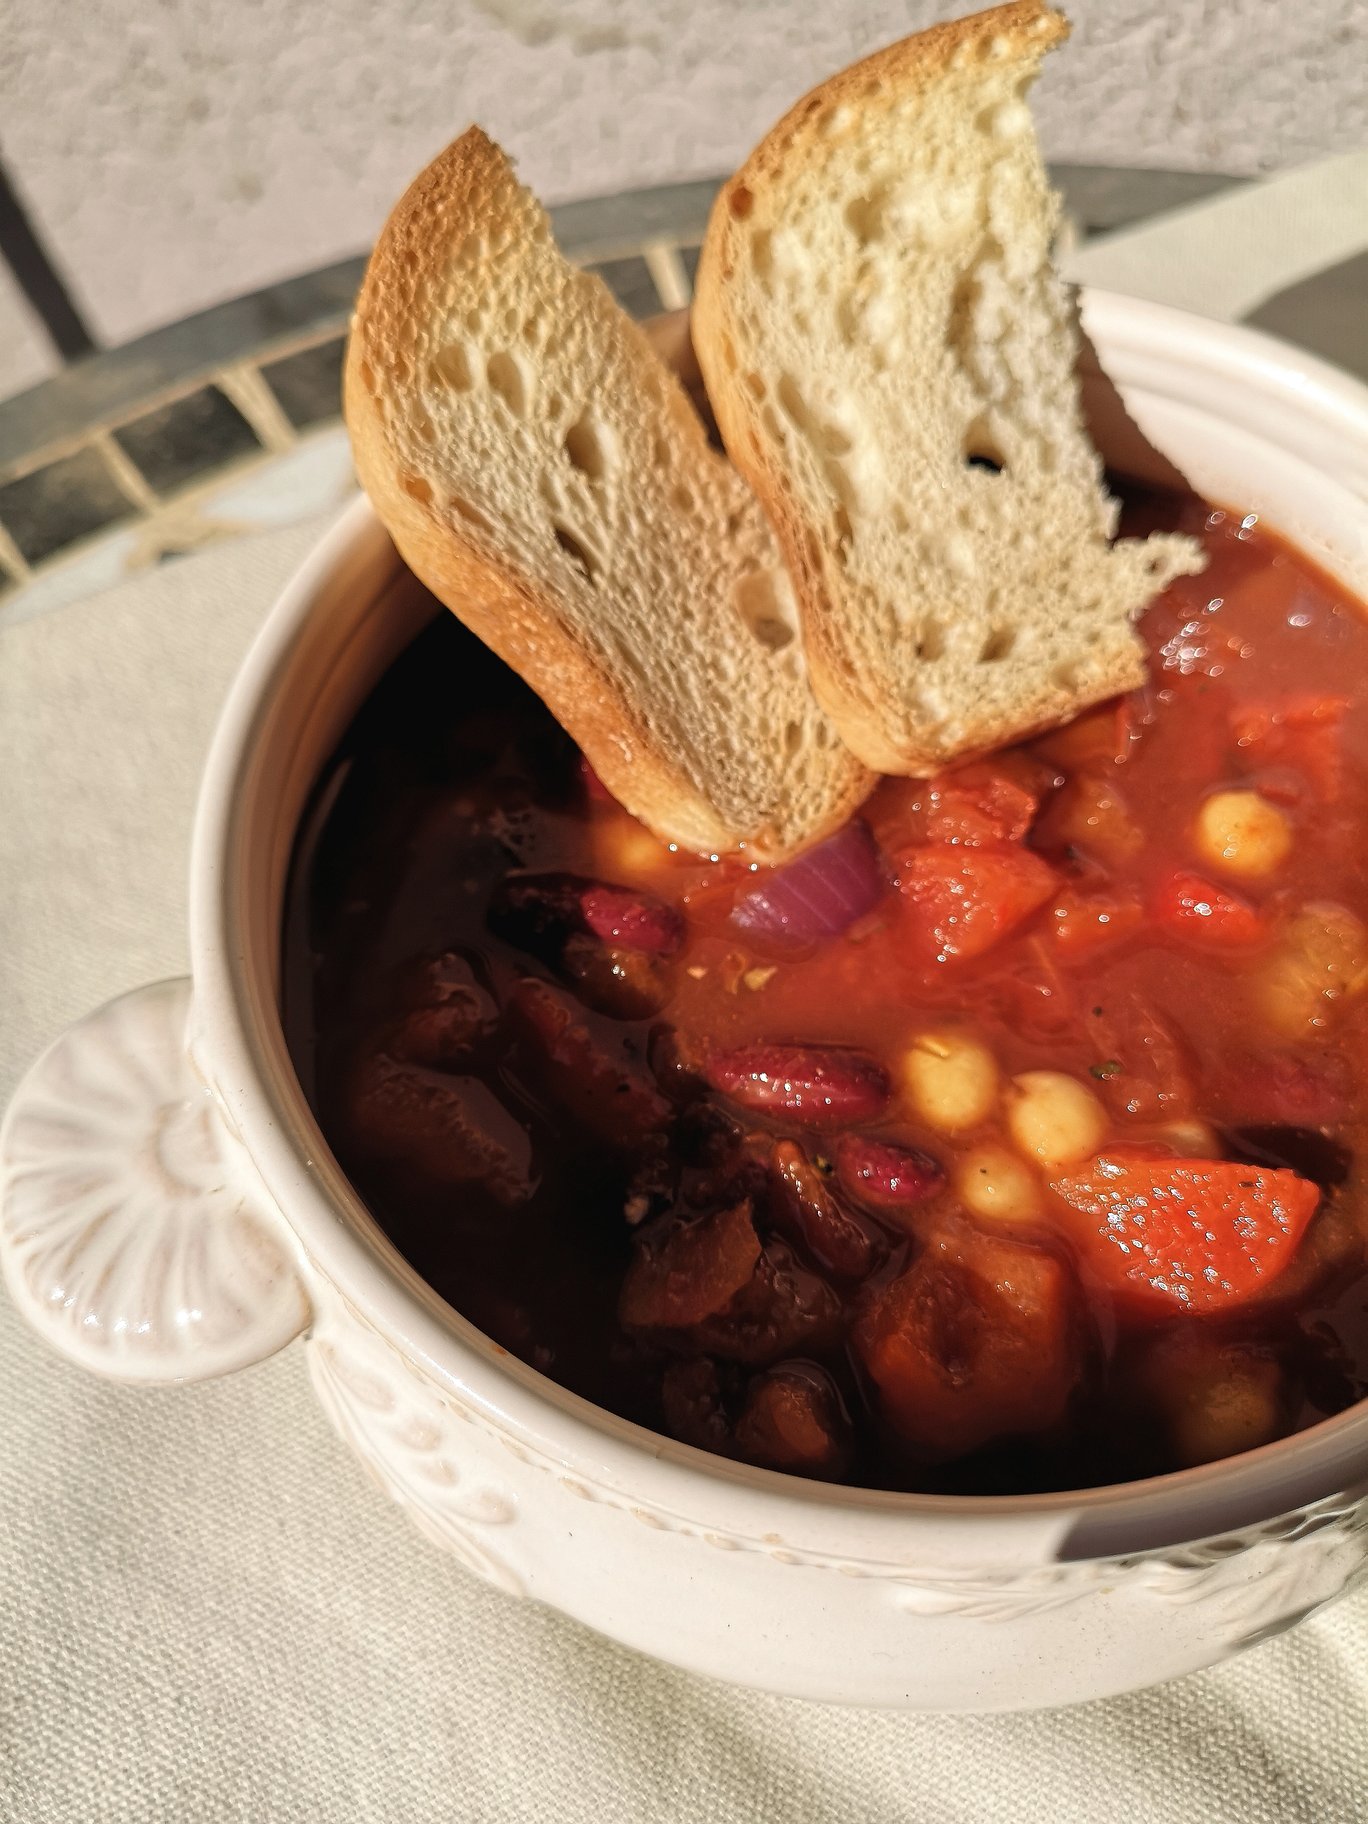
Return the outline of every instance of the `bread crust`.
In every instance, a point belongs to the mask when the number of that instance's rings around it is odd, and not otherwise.
[[[344,409],[359,477],[406,563],[433,593],[536,690],[592,763],[611,793],[660,837],[705,854],[745,846],[758,857],[778,861],[839,826],[860,804],[872,782],[868,772],[835,742],[818,763],[830,766],[826,813],[816,825],[795,827],[787,815],[795,796],[772,756],[756,755],[756,765],[774,770],[769,813],[749,828],[730,826],[710,797],[666,751],[631,696],[575,635],[542,579],[531,574],[493,528],[454,523],[421,480],[405,473],[395,425],[413,415],[408,389],[419,350],[434,273],[453,246],[475,257],[468,283],[477,288],[491,280],[495,262],[515,256],[520,224],[496,206],[510,176],[505,156],[481,130],[473,126],[418,175],[388,218],[369,262],[352,321],[344,375]],[[661,368],[662,382],[653,389],[664,436],[716,462],[693,408],[673,376]],[[619,311],[599,281],[580,275],[578,282],[598,287],[591,308],[616,313],[611,333],[624,339],[632,361],[661,366],[645,334]]]

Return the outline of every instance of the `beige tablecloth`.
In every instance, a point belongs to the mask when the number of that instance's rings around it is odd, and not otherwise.
[[[168,1393],[125,1390],[95,1382],[41,1350],[0,1298],[0,1818],[24,1824],[429,1821],[722,1821],[1091,1824],[1118,1814],[1137,1824],[1344,1824],[1368,1817],[1368,1591],[1228,1666],[1156,1691],[1063,1713],[956,1719],[846,1712],[737,1692],[642,1660],[541,1609],[491,1592],[415,1535],[334,1440],[311,1397],[297,1348],[230,1381]],[[310,524],[225,547],[0,632],[0,1102],[38,1049],[68,1021],[117,991],[185,968],[183,875],[194,788],[215,710],[249,634],[318,528]]]

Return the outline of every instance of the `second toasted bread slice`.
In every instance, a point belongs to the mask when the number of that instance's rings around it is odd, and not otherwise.
[[[1024,99],[1044,53],[1068,32],[1064,19],[1035,0],[1025,0],[908,39],[839,74],[795,106],[719,195],[703,246],[693,336],[726,448],[771,512],[797,588],[813,686],[848,744],[871,768],[914,775],[1021,736],[1141,682],[1145,663],[1133,619],[1176,574],[1201,568],[1198,547],[1178,536],[1112,543],[1118,516],[1084,429],[1074,368],[1079,343],[1072,299],[1049,261],[1058,215]]]
[[[538,691],[613,793],[659,836],[703,853],[744,846],[759,858],[779,860],[844,822],[871,783],[810,693],[789,583],[765,515],[731,465],[714,451],[682,388],[598,279],[571,266],[556,248],[547,217],[485,134],[471,128],[416,179],[383,228],[358,299],[347,360],[345,409],[360,477],[406,561],[431,590]]]

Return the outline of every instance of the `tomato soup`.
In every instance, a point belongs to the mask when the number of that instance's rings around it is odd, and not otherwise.
[[[1205,541],[1208,570],[1178,582],[1147,612],[1148,684],[1063,728],[930,781],[883,780],[853,825],[783,870],[672,852],[610,800],[536,697],[443,613],[385,676],[325,773],[296,855],[285,938],[286,1030],[328,1142],[379,1222],[427,1281],[499,1345],[602,1406],[713,1452],[794,1473],[879,1487],[977,1493],[1077,1487],[1152,1474],[1252,1448],[1354,1403],[1368,1384],[1365,1038],[1368,1034],[1368,624],[1344,591],[1252,519],[1178,499],[1131,495],[1127,530],[1179,525]]]

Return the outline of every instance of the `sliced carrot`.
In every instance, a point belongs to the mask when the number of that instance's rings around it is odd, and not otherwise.
[[[1095,1158],[1086,1168],[1053,1181],[1053,1189],[1080,1217],[1076,1238],[1081,1254],[1098,1278],[1116,1293],[1143,1304],[1207,1312],[1238,1306],[1265,1288],[1289,1265],[1321,1195],[1317,1187],[1289,1171],[1263,1169],[1238,1162],[1158,1157],[1135,1149],[1117,1148]]]

